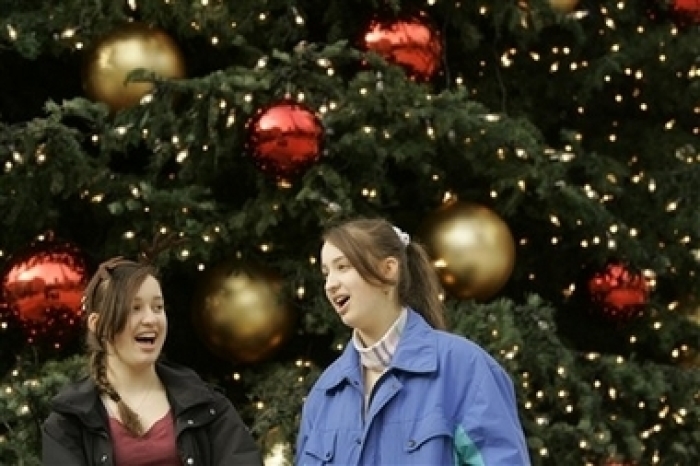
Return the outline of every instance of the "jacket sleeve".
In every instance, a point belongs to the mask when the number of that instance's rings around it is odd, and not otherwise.
[[[213,422],[209,431],[212,448],[212,466],[228,466],[232,465],[249,466],[262,466],[263,462],[260,450],[252,435],[229,399],[222,395],[217,393],[218,412],[222,414]]]
[[[87,466],[88,462],[83,451],[80,429],[76,424],[66,417],[58,414],[54,412],[50,414],[42,427],[42,466],[62,466],[66,465],[81,466]]]
[[[294,464],[302,464],[302,456],[305,450],[307,441],[311,432],[311,420],[312,416],[310,412],[310,407],[311,403],[308,398],[311,398],[311,392],[302,408],[301,419],[295,447],[295,460]]]
[[[497,466],[527,466],[531,464],[524,434],[519,418],[513,383],[508,375],[498,364],[487,357],[483,364],[478,364],[474,379],[475,385],[464,404],[461,423],[456,429],[454,441],[459,465],[472,466],[480,465]]]

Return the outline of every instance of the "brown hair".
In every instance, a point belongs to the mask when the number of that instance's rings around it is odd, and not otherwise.
[[[423,246],[411,239],[406,246],[390,222],[383,219],[360,218],[346,221],[330,228],[322,236],[323,240],[332,244],[343,252],[349,261],[363,278],[370,283],[397,286],[400,305],[409,307],[421,314],[432,327],[438,329],[446,329],[444,307],[440,297],[442,290],[438,277]],[[380,261],[388,257],[395,257],[399,264],[398,282],[394,282],[381,274],[378,266]]]
[[[148,276],[158,277],[156,269],[151,265],[130,261],[120,258],[115,258],[102,263],[84,291],[83,308],[85,316],[95,313],[99,315],[94,331],[88,330],[86,339],[90,374],[100,393],[108,396],[116,403],[119,415],[126,429],[134,436],[143,436],[144,429],[137,414],[127,405],[108,380],[106,372],[106,342],[112,342],[115,336],[125,328],[132,301],[135,295]]]

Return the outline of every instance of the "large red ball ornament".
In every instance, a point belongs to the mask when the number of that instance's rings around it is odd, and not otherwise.
[[[372,20],[364,37],[364,47],[368,50],[375,52],[388,61],[403,67],[409,76],[417,80],[424,81],[431,79],[439,68],[442,51],[442,41],[440,35],[423,16],[413,18],[397,20]]]
[[[588,281],[588,290],[592,303],[603,316],[618,321],[631,319],[640,315],[644,310],[648,300],[649,286],[648,282],[642,273],[633,270],[627,265],[616,261],[608,263],[602,270],[593,274]]]
[[[303,104],[288,99],[259,110],[246,124],[248,134],[247,139],[247,149],[257,167],[265,173],[281,179],[285,179],[297,175],[317,161],[321,157],[324,132],[322,124],[319,118],[313,111]]]
[[[4,305],[0,307],[10,314],[0,317],[15,320],[25,333],[28,343],[49,347],[58,348],[76,338],[82,328],[82,294],[89,278],[85,258],[77,246],[70,243],[49,241],[45,243],[41,242],[31,246],[25,252],[18,254],[10,260],[2,276],[2,300]]]
[[[610,458],[601,463],[601,466],[636,466],[635,462],[616,459],[614,458]]]
[[[672,4],[673,10],[681,15],[690,19],[695,22],[700,22],[700,0],[674,0]]]

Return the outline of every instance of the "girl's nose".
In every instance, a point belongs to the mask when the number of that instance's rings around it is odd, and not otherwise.
[[[337,289],[339,285],[337,281],[330,276],[332,275],[328,275],[326,278],[325,283],[325,290],[328,291],[332,291]]]
[[[144,313],[143,319],[149,322],[157,320],[157,314],[153,308],[149,307],[148,307]]]

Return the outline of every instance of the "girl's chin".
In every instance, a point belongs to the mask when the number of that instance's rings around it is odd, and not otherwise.
[[[341,321],[347,326],[354,329],[357,328],[357,323],[356,321],[350,313],[346,313],[341,315],[340,314]]]

